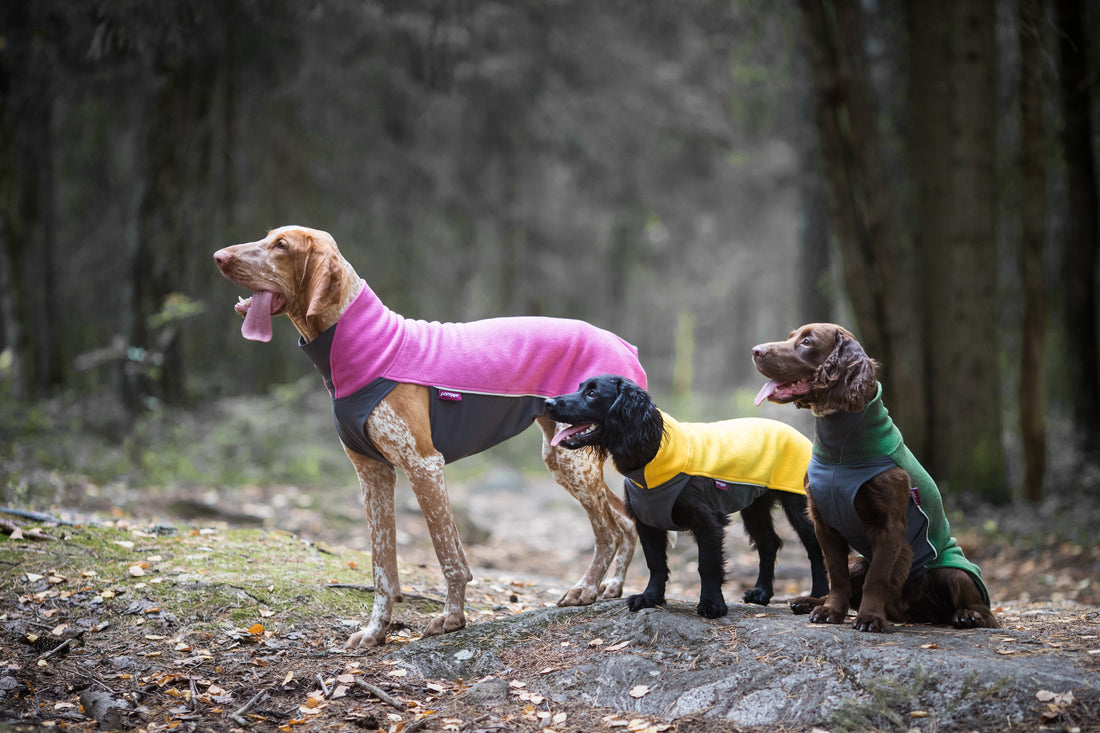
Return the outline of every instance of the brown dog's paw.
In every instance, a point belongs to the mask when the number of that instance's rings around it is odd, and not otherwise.
[[[606,581],[600,584],[598,597],[602,600],[618,598],[622,596],[623,588],[623,582],[620,580],[614,580],[610,581]]]
[[[860,631],[867,632],[880,633],[885,632],[887,625],[886,617],[880,614],[858,613],[852,627]]]
[[[847,609],[839,609],[823,604],[814,608],[810,613],[810,622],[820,624],[840,624],[845,622],[847,614]]]
[[[455,631],[462,628],[466,625],[466,620],[464,614],[460,613],[454,613],[450,614],[445,614],[434,617],[421,635],[425,638],[441,634]]]
[[[386,634],[384,628],[377,630],[372,630],[373,625],[369,625],[351,635],[344,646],[346,651],[364,650],[382,645],[385,641]]]
[[[561,607],[582,606],[592,605],[597,597],[597,588],[590,586],[575,586],[568,591],[558,600],[557,605]]]
[[[789,599],[789,605],[793,613],[797,615],[809,614],[814,609],[820,606],[824,603],[824,597],[801,596]]]
[[[956,628],[1000,628],[1000,624],[988,609],[983,609],[960,608],[955,611],[951,624]]]

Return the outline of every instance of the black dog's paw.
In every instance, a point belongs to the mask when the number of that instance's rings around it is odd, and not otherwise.
[[[773,594],[768,590],[760,587],[756,587],[744,593],[743,598],[744,602],[760,605],[768,605]]]
[[[698,614],[706,618],[712,619],[721,617],[727,615],[728,611],[727,605],[722,597],[716,598],[701,598],[696,610]]]
[[[639,594],[630,595],[626,600],[627,605],[630,610],[636,612],[644,608],[650,608],[664,605],[664,597],[651,597],[643,593]]]

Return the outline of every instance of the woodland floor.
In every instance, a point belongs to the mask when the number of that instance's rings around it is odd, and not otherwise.
[[[369,545],[350,466],[336,488],[322,492],[281,485],[255,485],[242,488],[138,489],[65,479],[46,508],[54,517],[77,524],[45,525],[2,513],[0,518],[22,525],[22,535],[0,536],[0,730],[129,728],[144,731],[321,730],[444,731],[607,731],[803,730],[785,726],[739,728],[719,721],[634,714],[626,709],[552,700],[539,691],[540,671],[584,663],[614,643],[584,644],[561,625],[529,640],[494,677],[503,687],[487,700],[480,694],[494,680],[410,676],[392,653],[415,642],[444,593],[426,530],[406,484],[398,485],[400,559],[406,602],[398,604],[389,644],[366,653],[346,654],[341,645],[371,608]],[[996,508],[976,505],[951,511],[952,526],[969,556],[981,565],[1005,631],[1023,631],[1091,675],[1100,670],[1100,497]],[[550,606],[582,573],[592,548],[590,529],[578,505],[543,474],[524,473],[487,463],[450,478],[450,490],[475,578],[468,591],[467,618],[471,626]],[[1052,690],[1047,699],[1035,699],[1021,730],[1100,730],[1095,689]],[[778,558],[776,594],[768,613],[789,614],[784,599],[808,590],[808,564],[796,540],[789,540]],[[733,604],[754,581],[757,563],[735,520],[728,531],[726,599]],[[692,602],[697,594],[694,540],[683,534],[670,557],[669,599]],[[628,593],[642,590],[647,576],[639,550],[628,577]],[[1005,654],[1033,652],[1004,643]],[[793,536],[777,514],[781,535]],[[50,538],[34,539],[34,528]]]

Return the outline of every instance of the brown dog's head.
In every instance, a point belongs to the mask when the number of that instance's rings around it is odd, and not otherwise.
[[[253,291],[253,297],[238,301],[234,310],[246,317],[241,333],[248,339],[266,341],[271,339],[271,316],[286,314],[308,342],[334,323],[356,290],[357,276],[341,255],[334,240],[327,232],[298,226],[285,226],[271,231],[263,239],[218,250],[213,257],[223,276],[236,284]]]
[[[875,363],[866,353],[850,332],[836,324],[814,323],[802,326],[791,333],[788,340],[757,345],[753,350],[753,361],[758,370],[770,380],[757,394],[756,405],[761,404],[766,399],[779,404],[794,403],[799,407],[811,409],[816,416],[838,411],[856,412],[862,410],[876,393]]]

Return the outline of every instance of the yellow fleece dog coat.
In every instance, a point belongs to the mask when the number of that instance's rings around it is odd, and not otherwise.
[[[691,477],[702,477],[713,480],[722,509],[727,514],[744,508],[770,488],[805,495],[804,478],[812,453],[812,443],[796,429],[782,422],[758,418],[741,418],[712,423],[681,423],[662,411],[664,430],[661,446],[655,458],[643,468],[628,474],[625,484],[635,516],[646,525],[672,531],[684,531],[671,520],[671,508]]]

